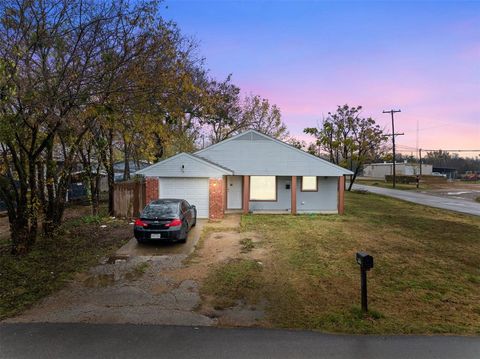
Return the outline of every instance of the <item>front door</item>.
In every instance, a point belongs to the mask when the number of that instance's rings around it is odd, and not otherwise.
[[[227,176],[227,209],[242,209],[242,176]]]

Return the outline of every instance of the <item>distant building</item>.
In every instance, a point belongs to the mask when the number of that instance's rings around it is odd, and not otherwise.
[[[388,175],[393,175],[393,163],[383,162],[385,163],[376,163],[368,164],[364,165],[363,172],[363,176],[366,177],[384,179]],[[420,174],[420,164],[401,162],[396,164],[396,175],[410,175],[412,176]],[[426,164],[422,164],[422,175],[432,175],[432,165]]]
[[[90,189],[87,181],[86,174],[84,170],[79,170],[81,171],[76,171],[71,174],[71,179],[67,194],[67,201],[78,200],[82,200],[86,199],[89,195]],[[99,189],[100,193],[108,191],[108,186],[107,173],[101,169],[99,173],[100,177],[98,191]],[[96,173],[95,168],[91,172]]]
[[[455,179],[458,177],[458,173],[457,169],[453,168],[441,167],[433,167],[433,171],[434,173],[438,173],[444,175],[446,178],[451,179]]]

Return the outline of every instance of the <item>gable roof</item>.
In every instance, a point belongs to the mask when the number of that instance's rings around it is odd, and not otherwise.
[[[214,166],[229,172],[232,172],[233,174],[233,171],[226,167],[222,166],[207,159],[200,156],[198,156],[195,154],[184,153],[186,154],[196,158],[200,160],[210,164]]]
[[[244,132],[194,153],[196,157],[200,157],[229,168],[237,175],[283,175],[287,176],[294,175],[339,176],[353,174],[352,172],[342,167],[333,164],[325,160],[294,147],[284,142],[261,133],[252,129]]]
[[[194,155],[182,152],[138,171],[136,173],[144,176],[179,177],[215,177],[225,175],[232,175],[234,172],[229,169],[214,163],[204,158]]]

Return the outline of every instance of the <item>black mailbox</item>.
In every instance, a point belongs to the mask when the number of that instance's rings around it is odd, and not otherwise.
[[[356,260],[359,265],[360,265],[362,269],[369,270],[372,268],[373,268],[373,257],[364,252],[357,252],[356,256]]]

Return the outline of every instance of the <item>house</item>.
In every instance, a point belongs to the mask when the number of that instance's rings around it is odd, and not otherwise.
[[[197,207],[198,218],[222,218],[225,213],[233,212],[254,213],[343,213],[344,201],[344,177],[352,172],[254,130],[249,130],[233,137],[198,151],[193,154],[180,153],[136,172],[146,177],[146,202],[160,198],[183,198]]]
[[[90,189],[85,177],[86,174],[84,169],[72,172],[70,182],[69,188],[67,194],[67,201],[74,200],[82,200],[87,198]],[[107,173],[103,170],[99,170],[99,179],[98,188],[100,193],[108,191],[108,184]],[[92,173],[95,174],[96,173],[96,169],[92,169]]]
[[[420,170],[420,164],[416,163],[399,162],[395,163],[396,175],[400,175],[413,176],[421,174],[427,176],[432,176],[432,165],[426,164],[422,164],[421,171]],[[363,177],[375,178],[380,179],[385,179],[385,176],[389,175],[393,175],[393,163],[383,162],[385,163],[379,163],[365,164],[363,168]]]
[[[124,180],[124,175],[125,171],[126,163],[125,161],[118,161],[120,162],[116,162],[113,164],[114,174],[114,180],[115,182],[119,182]],[[130,177],[134,177],[137,173],[138,170],[148,167],[150,165],[148,162],[144,161],[136,161],[130,160],[128,163],[129,173],[130,171]]]

